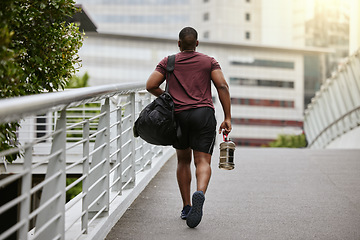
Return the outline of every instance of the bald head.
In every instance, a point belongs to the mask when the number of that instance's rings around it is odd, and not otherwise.
[[[179,40],[178,44],[180,48],[181,51],[191,50],[195,50],[198,44],[197,37],[198,36],[197,32],[194,28],[190,27],[186,27],[182,29],[179,34]]]

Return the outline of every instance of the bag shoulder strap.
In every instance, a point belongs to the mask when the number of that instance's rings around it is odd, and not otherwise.
[[[175,65],[175,57],[176,55],[175,54],[173,55],[168,56],[167,67],[166,66],[167,74],[167,80],[170,79],[168,78],[170,74],[174,71]],[[168,81],[166,84],[165,92],[168,92]]]
[[[175,57],[176,55],[175,54],[173,55],[168,56],[167,66],[166,68],[167,72],[171,73],[172,72],[173,72],[175,65]]]

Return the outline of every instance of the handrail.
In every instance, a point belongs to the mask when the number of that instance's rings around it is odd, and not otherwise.
[[[0,100],[0,124],[18,120],[21,126],[17,132],[20,145],[4,151],[0,151],[0,195],[8,194],[10,201],[0,204],[0,212],[12,212],[14,217],[7,224],[8,228],[0,230],[0,240],[4,240],[9,237],[19,239],[63,239],[67,240],[80,239],[104,239],[107,233],[158,171],[175,152],[171,147],[155,146],[147,143],[140,138],[135,138],[132,130],[135,119],[144,106],[150,103],[153,97],[145,91],[145,83],[134,82],[73,89],[64,91],[11,98]],[[21,153],[12,164],[6,163],[6,156]],[[76,190],[76,196],[66,204],[66,195],[71,190]],[[66,179],[71,176],[76,179],[66,187]],[[82,183],[80,189],[74,189],[78,183]]]
[[[310,148],[324,148],[337,138],[357,127],[360,126],[360,49],[347,58],[346,62],[341,65],[336,73],[333,73],[332,77],[326,80],[310,103],[305,111],[304,118],[304,131]]]
[[[113,84],[98,86],[73,89],[67,89],[67,91],[47,93],[4,99],[0,100],[0,123],[16,121],[32,114],[41,114],[46,112],[50,107],[54,110],[60,110],[65,107],[69,107],[79,105],[88,102],[101,99],[112,96],[118,93],[124,94],[145,89],[145,82],[135,82],[133,83],[129,83]]]
[[[360,106],[353,109],[345,114],[338,118],[333,122],[330,124],[320,132],[318,133],[314,139],[313,139],[311,144],[309,145],[311,146],[324,134],[331,128],[342,120],[355,112],[360,110]],[[329,139],[330,141],[335,139],[337,137],[332,137],[334,138]]]

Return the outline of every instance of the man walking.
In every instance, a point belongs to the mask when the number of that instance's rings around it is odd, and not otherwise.
[[[177,169],[177,179],[183,203],[183,209],[181,213],[181,218],[186,220],[187,225],[192,228],[196,227],[200,223],[203,213],[202,209],[205,199],[205,195],[211,175],[211,160],[216,134],[216,121],[215,117],[211,91],[211,83],[212,81],[217,90],[224,114],[224,121],[220,124],[219,133],[223,131],[227,134],[231,131],[231,106],[228,85],[224,77],[219,64],[215,59],[204,54],[195,51],[199,43],[197,39],[197,34],[196,30],[190,27],[185,27],[180,31],[178,45],[181,51],[175,55],[175,68],[172,74],[166,79],[168,86],[168,91],[173,98],[175,105],[175,114],[180,126],[182,133],[182,137],[172,146],[176,149],[178,162]],[[167,56],[156,67],[155,71],[151,74],[147,82],[146,87],[149,92],[156,96],[162,95],[163,91],[160,86],[164,81],[166,77]],[[197,190],[192,196],[192,203],[190,199],[191,173],[190,163],[193,155],[196,172]]]

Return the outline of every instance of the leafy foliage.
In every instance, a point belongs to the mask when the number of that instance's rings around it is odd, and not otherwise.
[[[70,201],[72,199],[82,191],[82,182],[80,182],[74,186],[67,191],[66,194],[66,202]],[[77,178],[66,178],[66,186],[68,186],[77,180]]]
[[[73,76],[68,83],[67,82],[66,88],[77,88],[88,87],[88,82],[89,76],[87,72],[81,77],[80,77],[76,75]]]
[[[94,103],[88,103],[75,107],[70,110],[67,110],[67,119],[68,123],[74,124],[82,121],[86,118],[91,118],[99,114],[100,114],[100,110],[101,104],[96,102]],[[75,75],[71,78],[66,87],[67,88],[79,88],[88,87],[88,82],[89,78],[87,71],[82,77]],[[84,136],[82,136],[82,126],[79,126],[67,131],[67,141],[77,141]],[[97,124],[91,124],[90,131],[96,131]],[[93,122],[97,122],[97,119],[94,119]]]
[[[77,11],[74,0],[0,0],[0,98],[4,98],[34,94],[41,93],[45,91],[51,92],[55,90],[64,89],[68,81],[81,65],[78,53],[79,48],[82,46],[83,36],[75,24],[68,24],[65,20]],[[0,125],[0,151],[8,149],[17,145],[17,141],[15,131],[19,127],[18,123],[9,123]],[[14,158],[6,158],[11,162]]]
[[[306,147],[307,145],[307,143],[306,138],[304,134],[299,134],[301,135],[279,135],[275,141],[269,143],[268,146],[269,147],[280,148],[299,148]]]

